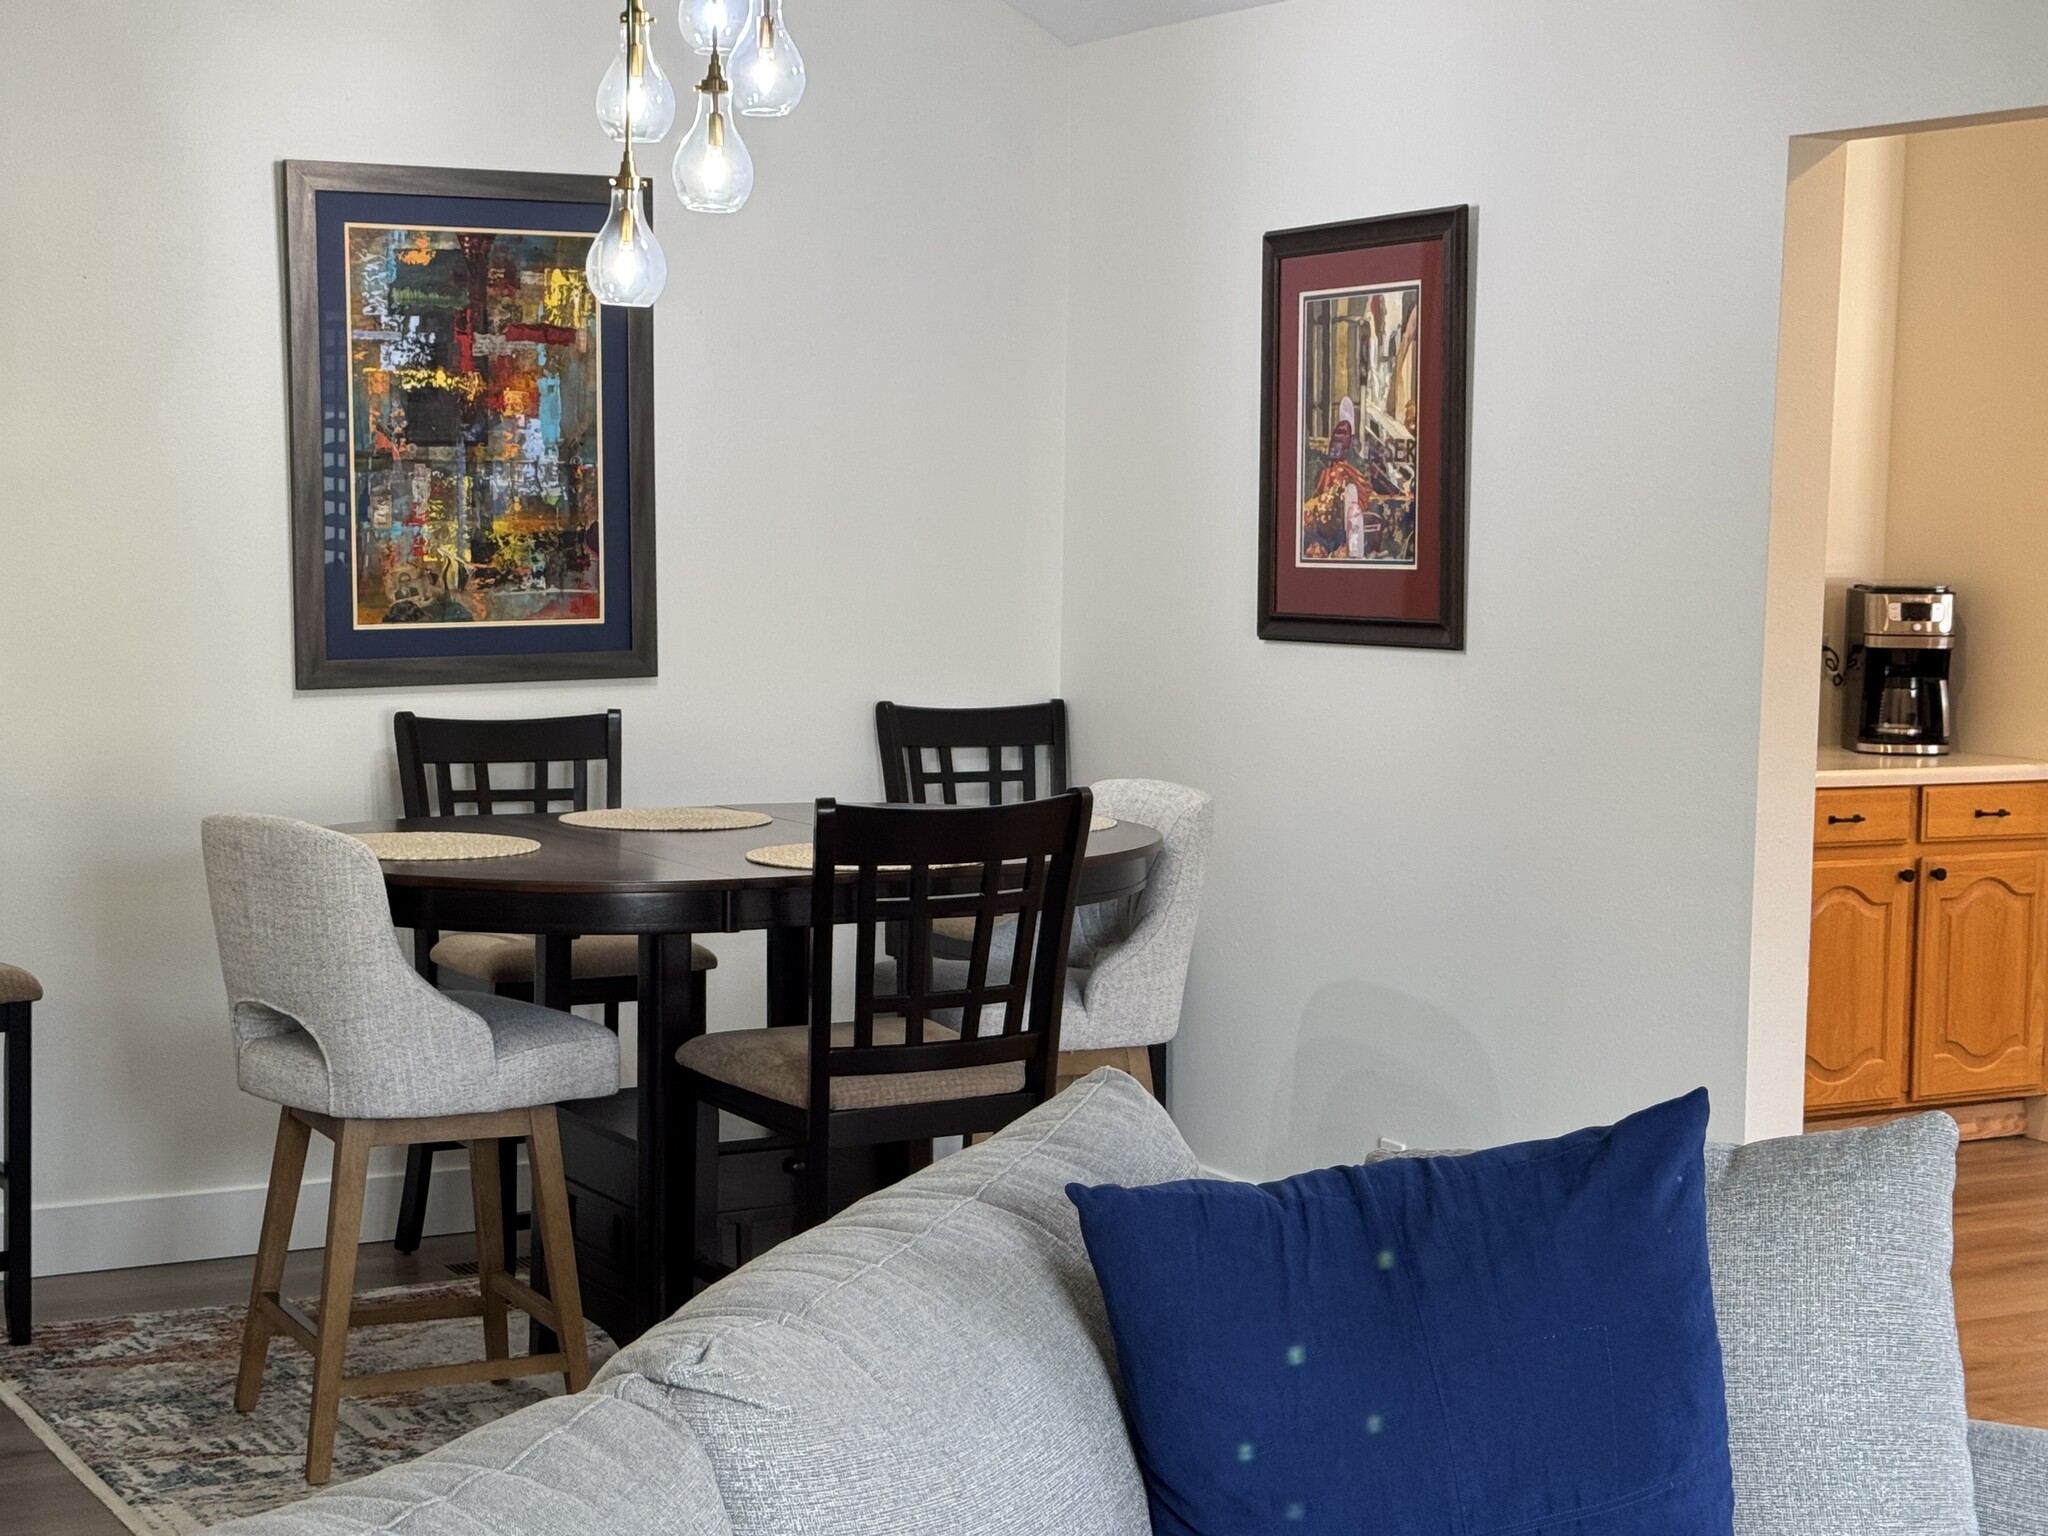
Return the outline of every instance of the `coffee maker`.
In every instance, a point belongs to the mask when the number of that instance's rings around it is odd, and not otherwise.
[[[1845,745],[1859,753],[1936,755],[1950,752],[1953,734],[1948,678],[1955,645],[1955,595],[1950,587],[1935,585],[1860,584],[1848,589],[1845,640],[1860,651],[1861,684],[1856,709],[1844,712]]]

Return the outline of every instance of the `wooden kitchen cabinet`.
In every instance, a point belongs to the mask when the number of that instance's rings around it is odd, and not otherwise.
[[[1901,877],[1918,873],[1896,858],[1815,864],[1806,1071],[1808,1110],[1816,1113],[1885,1107],[1903,1103],[1907,1087],[1914,942],[1915,884]]]
[[[2043,1084],[2044,1009],[2048,1009],[2048,946],[2044,946],[2043,854],[2032,851],[1927,856],[1920,886],[1918,921],[1918,981],[1915,989],[1913,1093],[1919,1099],[1989,1098],[2041,1092]]]
[[[1822,790],[1817,797],[1806,1072],[1808,1113],[1816,1116],[1867,1113],[1923,1103],[1949,1105],[2011,1101],[2048,1089],[2048,782]]]

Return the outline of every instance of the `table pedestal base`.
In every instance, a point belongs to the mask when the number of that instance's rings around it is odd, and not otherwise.
[[[609,1098],[560,1105],[561,1136],[585,1315],[623,1345],[661,1320],[636,1299],[648,1293],[634,1210],[639,1114],[638,1089],[629,1089]],[[796,1147],[787,1137],[722,1141],[719,1160],[718,1257],[727,1264],[741,1264],[791,1235],[797,1210],[797,1182],[785,1165]],[[892,1148],[872,1147],[836,1151],[832,1166],[837,1197],[849,1202],[884,1185],[903,1171],[891,1165]],[[686,1300],[691,1288],[686,1279],[672,1282]],[[678,1210],[671,1219],[686,1227],[687,1213]]]

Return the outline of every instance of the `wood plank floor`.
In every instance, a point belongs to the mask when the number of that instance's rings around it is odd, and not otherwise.
[[[1955,1290],[1969,1404],[1974,1417],[2048,1428],[2048,1144],[2017,1138],[1966,1142],[1961,1146],[1956,1207]]]
[[[2005,1139],[1967,1143],[1961,1148],[1956,1209],[1956,1298],[1970,1409],[1978,1417],[2048,1428],[2048,1143]],[[53,1278],[37,1284],[37,1322],[52,1322],[158,1309],[239,1303],[246,1295],[250,1260],[241,1259]],[[9,1412],[0,1411],[0,1536],[124,1536],[121,1526]],[[471,1240],[460,1236],[428,1239],[416,1256],[395,1255],[387,1242],[363,1245],[357,1284],[364,1289],[446,1276],[446,1264],[472,1256]],[[317,1289],[320,1257],[314,1250],[292,1255],[286,1288],[306,1295]]]

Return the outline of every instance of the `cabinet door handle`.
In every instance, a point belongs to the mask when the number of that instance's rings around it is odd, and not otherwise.
[[[1930,871],[1931,878],[1937,881],[1947,881],[1949,872],[1945,868],[1937,867]]]
[[[1974,816],[1979,819],[1992,818],[2006,818],[2012,814],[2009,809],[2002,808],[1994,810],[1988,810],[1978,809],[1974,812]]]
[[[1827,819],[1829,825],[1848,824],[1862,824],[1866,819],[1864,815],[1859,813],[1846,816],[1829,815]]]
[[[1910,868],[1899,870],[1898,879],[1902,882],[1911,884],[1917,880],[1917,870]]]

